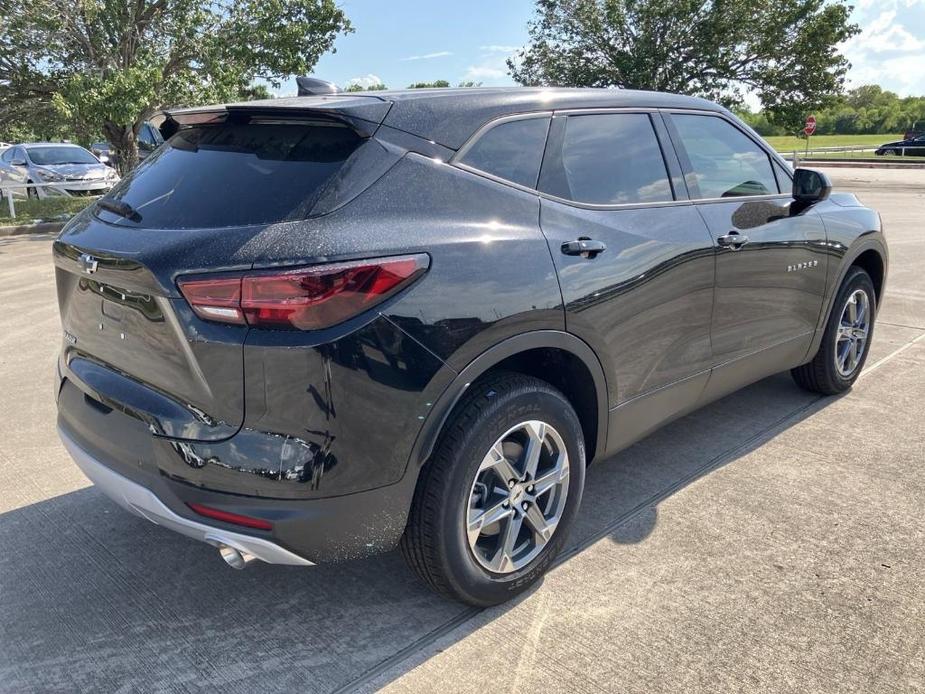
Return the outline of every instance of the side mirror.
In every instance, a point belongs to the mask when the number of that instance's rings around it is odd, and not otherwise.
[[[26,162],[24,159],[20,158],[15,158],[10,161],[11,165],[20,167],[25,166],[26,166]]]
[[[797,202],[812,203],[824,200],[831,194],[832,186],[830,179],[823,173],[816,170],[799,168],[795,170],[793,180],[792,195]]]

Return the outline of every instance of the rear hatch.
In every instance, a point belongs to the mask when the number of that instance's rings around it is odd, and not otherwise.
[[[357,124],[292,108],[278,114],[240,109],[209,115],[194,125],[181,123],[172,137],[103,199],[70,222],[54,245],[58,297],[64,337],[61,365],[65,375],[99,407],[118,409],[146,422],[151,432],[168,437],[195,440],[219,440],[234,435],[244,420],[243,346],[248,327],[204,321],[196,316],[177,288],[177,277],[249,269],[265,250],[266,239],[304,232],[317,201],[331,198],[331,187],[340,189],[336,201],[345,199],[337,174],[351,168],[367,141]]]

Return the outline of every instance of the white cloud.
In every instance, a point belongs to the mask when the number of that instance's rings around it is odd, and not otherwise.
[[[519,50],[519,46],[491,44],[492,45],[484,45],[479,47],[481,51],[492,53],[498,52],[503,53],[512,53]]]
[[[365,89],[384,83],[381,78],[374,74],[371,73],[364,76],[355,77],[348,80],[345,86],[348,87],[357,85]]]
[[[925,0],[860,0],[850,18],[862,28],[861,33],[845,42],[840,48],[852,66],[847,76],[850,88],[866,84],[877,84],[902,96],[925,94]]]
[[[896,22],[897,10],[890,10],[883,12],[863,29],[862,33],[850,39],[845,45],[845,50],[862,52],[867,51],[877,53],[922,51],[925,46],[925,42],[915,36],[904,26]]]
[[[440,51],[426,54],[409,56],[401,59],[401,61],[408,61],[427,60],[450,56],[454,54],[449,51]]]
[[[500,67],[494,67],[490,65],[470,65],[467,69],[463,77],[463,81],[472,81],[501,80],[507,77],[507,70]]]

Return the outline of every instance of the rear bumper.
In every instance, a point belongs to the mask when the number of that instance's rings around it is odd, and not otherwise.
[[[79,467],[104,493],[131,512],[177,532],[214,545],[221,543],[271,563],[304,565],[363,558],[393,549],[403,534],[418,475],[409,471],[395,484],[342,495],[319,498],[287,498],[262,496],[250,481],[256,475],[219,466],[240,491],[218,491],[199,484],[186,473],[197,459],[184,462],[183,454],[190,455],[191,445],[151,434],[147,425],[136,417],[102,406],[77,388],[69,379],[63,379],[57,392],[59,436]],[[225,512],[262,519],[272,523],[272,530],[253,529],[198,515],[188,505],[192,503],[205,505]],[[240,437],[232,437],[223,446],[236,446]]]
[[[215,546],[226,545],[253,556],[267,563],[308,566],[314,564],[269,540],[214,527],[180,516],[165,505],[148,489],[113,471],[82,448],[66,433],[59,427],[58,432],[63,444],[77,465],[94,484],[98,488],[111,499],[130,512],[156,524],[192,538]]]

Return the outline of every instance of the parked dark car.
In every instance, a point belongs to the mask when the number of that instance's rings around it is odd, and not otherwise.
[[[114,166],[113,153],[110,144],[107,142],[96,142],[91,144],[90,151],[103,163],[109,166]]]
[[[875,152],[878,155],[919,156],[925,156],[925,133],[915,137],[885,144],[880,146]]]
[[[383,92],[283,99],[165,112],[157,121],[168,142],[104,198],[70,222],[53,246],[64,339],[58,366],[58,428],[65,447],[101,490],[133,513],[217,547],[227,563],[240,569],[256,559],[295,566],[368,556],[400,546],[412,568],[435,590],[477,606],[502,602],[533,584],[556,560],[579,507],[587,463],[610,455],[672,420],[770,374],[790,369],[799,386],[828,395],[848,390],[864,365],[886,276],[887,250],[878,215],[849,194],[832,193],[823,173],[792,169],[729,111],[705,100],[667,94],[618,90],[512,88]]]
[[[136,141],[139,161],[143,161],[163,142],[163,138],[156,126],[146,122],[140,127]],[[104,163],[112,167],[117,165],[116,154],[109,142],[96,142],[91,145],[91,151]]]

